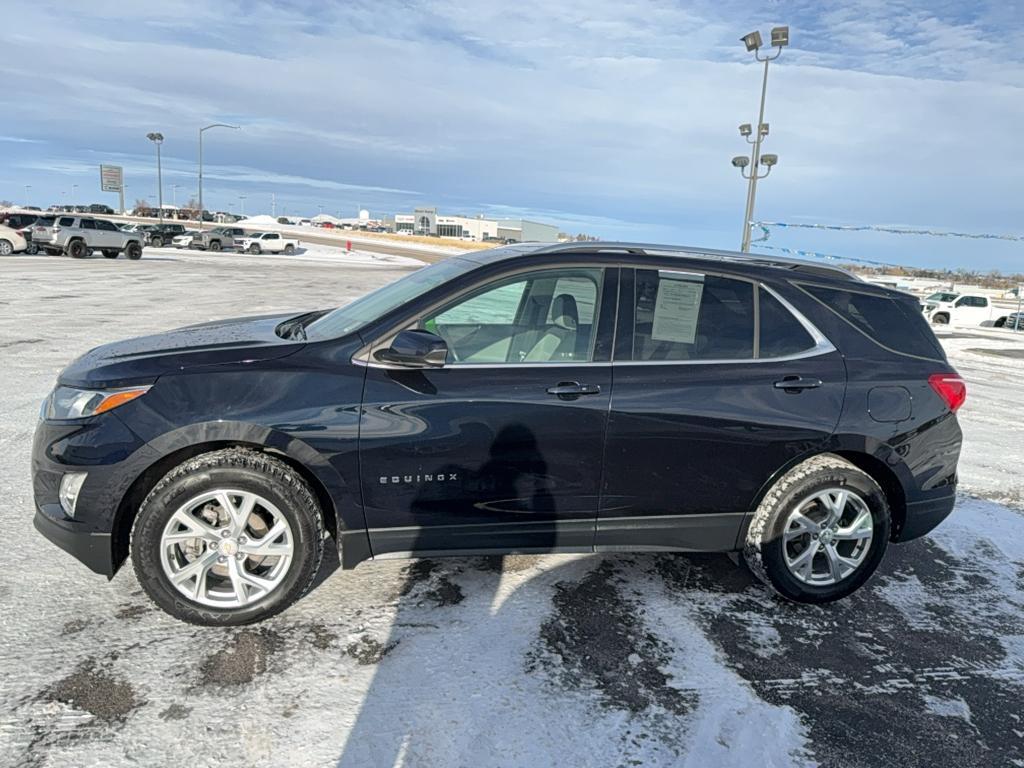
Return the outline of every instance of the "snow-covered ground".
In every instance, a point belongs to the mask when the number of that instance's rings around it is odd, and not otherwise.
[[[252,256],[149,250],[141,262],[30,257],[0,260],[0,381],[5,391],[0,426],[0,525],[6,544],[0,563],[0,765],[51,766],[623,766],[1023,766],[1024,756],[1024,482],[1020,475],[1024,337],[993,331],[952,334],[943,341],[972,392],[961,414],[965,437],[961,500],[955,514],[926,539],[890,549],[879,575],[862,591],[833,606],[812,608],[780,603],[724,556],[614,555],[521,557],[375,562],[342,572],[332,561],[315,590],[286,613],[258,626],[228,631],[184,626],[150,606],[129,568],[107,584],[33,531],[28,459],[38,405],[62,365],[88,347],[119,338],[220,317],[327,306],[353,298],[404,273],[396,266],[349,263],[332,255]]]
[[[319,262],[352,267],[385,268],[416,268],[424,265],[423,261],[411,257],[373,252],[354,249],[350,251],[342,247],[309,244],[300,246],[293,254],[279,254],[269,253],[253,254],[228,251],[214,252],[166,247],[162,248],[147,247],[144,251],[144,258],[181,258],[222,260],[226,258],[233,258],[263,260],[272,259],[284,259],[294,262]]]

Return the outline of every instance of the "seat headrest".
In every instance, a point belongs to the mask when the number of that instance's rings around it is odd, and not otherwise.
[[[577,304],[575,299],[571,294],[564,293],[555,296],[552,302],[551,315],[553,324],[558,327],[568,330],[573,331],[577,330],[579,318]]]

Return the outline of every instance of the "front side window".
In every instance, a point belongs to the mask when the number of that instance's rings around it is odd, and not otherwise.
[[[592,361],[596,336],[596,322],[604,270],[599,268],[566,268],[541,271],[504,279],[461,298],[422,319],[416,326],[436,334],[445,340],[449,350],[448,363],[454,365],[464,364],[581,363]]]
[[[637,269],[636,275],[633,361],[733,360],[752,359],[754,355],[754,312],[752,283],[713,275],[673,270]]]
[[[110,222],[103,220],[98,220],[94,223],[96,224],[96,228],[105,231],[118,231],[116,227]]]
[[[82,219],[80,225],[82,229],[94,230],[96,227],[94,220]]]

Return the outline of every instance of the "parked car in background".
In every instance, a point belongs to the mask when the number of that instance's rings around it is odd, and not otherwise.
[[[158,248],[170,243],[175,237],[185,234],[186,230],[185,226],[181,224],[171,223],[163,223],[165,224],[148,225],[144,227],[145,237],[145,244]]]
[[[1005,321],[1005,314],[993,305],[990,297],[980,294],[933,294],[926,302],[923,308],[925,316],[930,322],[938,325],[969,326],[996,325],[999,320]]]
[[[122,251],[129,259],[136,260],[142,257],[142,238],[137,234],[123,232],[112,222],[102,219],[70,215],[56,217],[52,226],[33,228],[33,241],[38,243],[39,248],[52,255],[63,253],[74,258],[85,258],[95,250],[101,251],[106,258],[117,258]]]
[[[114,209],[109,206],[102,204],[92,204],[88,206],[88,212],[93,214],[110,215],[114,215],[115,213]]]
[[[190,231],[173,238],[172,243],[175,247],[218,252],[222,250],[235,247],[235,236],[228,228],[218,227],[210,230]],[[240,236],[244,236],[244,232],[239,230]]]
[[[40,216],[35,213],[9,212],[0,214],[0,225],[6,226],[16,230],[21,230],[33,224]]]
[[[16,230],[6,226],[0,225],[0,256],[7,256],[16,253],[26,251],[28,247],[28,243],[22,233]]]
[[[1024,330],[1024,311],[1016,312],[1016,311],[1009,314],[1003,323],[1004,327],[1010,328],[1016,331]]]
[[[293,254],[298,247],[298,240],[285,238],[280,233],[274,232],[254,233],[236,240],[236,246],[239,250],[255,254],[259,254],[263,252]]]

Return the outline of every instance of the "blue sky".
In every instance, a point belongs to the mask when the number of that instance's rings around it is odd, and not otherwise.
[[[434,203],[447,212],[523,215],[603,237],[736,248],[739,240],[746,186],[728,160],[747,149],[735,126],[755,121],[761,71],[737,40],[744,32],[788,23],[792,43],[770,73],[767,119],[772,129],[764,151],[780,154],[780,164],[759,188],[757,219],[774,221],[902,225],[918,228],[1024,234],[1020,132],[1024,127],[1024,5],[1018,0],[988,4],[929,2],[701,2],[689,4],[625,0],[484,2],[261,2],[254,0],[59,3],[5,0],[0,36],[3,122],[0,126],[0,197],[11,199],[45,205],[76,195],[78,202],[116,202],[99,191],[98,164],[123,164],[130,200],[156,194],[154,152],[144,134],[155,129],[164,133],[164,196],[182,201],[196,190],[197,127],[215,121],[239,123],[243,130],[206,133],[204,198],[208,208],[239,211],[268,212],[275,192],[278,212],[351,214],[360,205],[380,214]],[[773,232],[770,244],[899,263],[1024,271],[1024,243],[788,230]]]

